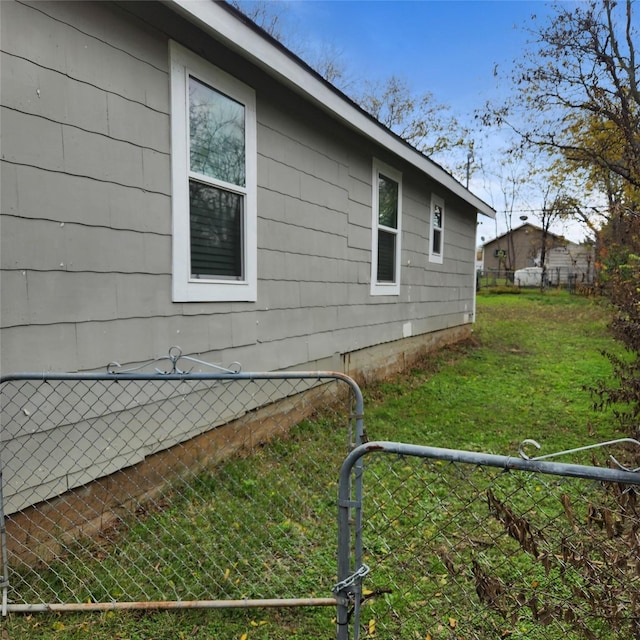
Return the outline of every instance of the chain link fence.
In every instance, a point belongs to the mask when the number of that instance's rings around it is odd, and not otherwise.
[[[362,425],[362,400],[357,385],[344,375],[329,373],[258,373],[186,374],[171,372],[167,374],[48,374],[5,377],[1,381],[2,559],[3,612],[114,607],[119,603],[162,606],[209,601],[246,606],[253,600],[278,600],[277,605],[336,605],[330,591],[335,581],[335,500],[338,470],[345,454],[359,442]]]
[[[363,438],[363,401],[357,385],[344,375],[329,373],[168,374],[26,375],[1,379],[2,613],[123,608],[322,606],[337,607],[337,638],[457,640],[496,638],[632,640],[640,638],[640,512],[636,450],[616,468],[581,466],[390,443],[360,444]],[[329,637],[333,613],[328,613],[324,637]],[[338,471],[348,451],[338,484]]]
[[[517,271],[504,269],[478,269],[476,273],[476,290],[504,287],[529,288],[541,288],[542,282],[542,275],[541,270],[528,273],[526,269]],[[547,267],[544,276],[544,289],[554,288],[559,289],[565,289],[571,293],[587,296],[594,296],[597,292],[596,272],[589,274],[580,273],[568,267]]]
[[[625,469],[561,464],[389,443],[368,443],[350,455],[363,478],[362,535],[348,527],[346,511],[341,521],[341,550],[353,547],[352,556],[342,556],[339,577],[346,580],[340,594],[351,601],[339,614],[342,630],[338,637],[432,640],[463,640],[497,638],[632,640],[640,637],[640,473]],[[358,501],[346,487],[341,492],[341,507],[358,507]]]

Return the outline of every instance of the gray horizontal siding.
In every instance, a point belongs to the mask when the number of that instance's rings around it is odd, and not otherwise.
[[[46,2],[3,2],[2,51],[29,60],[42,67],[63,73],[71,78],[116,94],[154,109],[167,112],[169,89],[166,78],[168,66],[163,40],[127,19],[121,11],[106,3]]]
[[[158,193],[169,193],[170,179],[170,166],[169,155],[125,141],[50,120],[46,118],[25,113],[4,106],[0,113],[3,126],[3,160],[21,165],[26,165],[54,172],[89,178]]]
[[[1,268],[50,272],[54,271],[112,273],[168,274],[166,256],[171,252],[171,240],[169,236],[153,233],[86,225],[73,222],[62,222],[5,215],[2,222],[2,243],[0,257]],[[36,237],[40,234],[47,238],[47,243],[23,243],[21,239]],[[101,245],[113,250],[97,251],[94,248]]]
[[[49,171],[26,165],[15,165],[2,161],[0,176],[2,183],[2,212],[6,214],[16,214],[24,218],[48,220],[92,226],[169,235],[171,231],[170,216],[170,199],[168,195],[151,193],[141,188],[109,183],[84,177]],[[18,192],[20,196],[18,206]]]
[[[245,369],[303,368],[314,362],[332,362],[336,354],[402,338],[409,322],[413,335],[466,323],[473,298],[474,221],[443,193],[446,203],[444,265],[428,263],[429,222],[428,207],[434,186],[413,173],[404,174],[402,284],[400,296],[370,297],[372,159],[381,152],[305,109],[286,109],[291,96],[269,82],[269,93],[258,90],[258,301],[256,303],[171,303],[171,233],[169,95],[167,36],[175,26],[162,23],[157,30],[130,16],[126,7],[100,3],[2,3],[2,78],[2,284],[2,370],[96,369],[114,359],[136,363],[164,353],[173,344],[218,362],[241,361]],[[240,79],[259,87],[267,85],[264,78],[243,68]],[[189,43],[199,41],[196,33],[183,32]],[[228,57],[213,60],[224,68]]]

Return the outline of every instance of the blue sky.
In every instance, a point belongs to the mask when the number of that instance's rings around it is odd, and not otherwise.
[[[369,78],[382,77],[397,74],[409,80],[416,89],[430,91],[443,103],[459,109],[472,109],[497,90],[493,73],[496,63],[502,68],[511,65],[512,60],[521,54],[524,44],[529,37],[525,29],[532,14],[542,16],[549,13],[549,8],[544,1],[516,0],[292,0],[289,5],[304,34],[299,35],[335,44],[351,68]]]
[[[350,74],[372,80],[383,79],[395,74],[403,78],[416,93],[431,92],[438,103],[448,105],[460,120],[472,119],[474,109],[480,108],[488,99],[497,100],[511,89],[499,77],[505,78],[515,59],[520,57],[532,35],[528,32],[533,14],[543,23],[554,11],[551,4],[542,0],[286,0],[288,29],[294,31],[290,36],[311,50],[331,46],[340,54]],[[502,194],[495,194],[496,188],[477,176],[469,184],[472,191],[499,210]],[[499,215],[498,225],[484,218],[479,234],[488,239],[507,230]],[[574,228],[553,229],[577,241],[584,237],[584,231]],[[496,66],[501,73],[497,78],[494,73]],[[530,203],[521,203],[522,208],[530,207]],[[515,226],[520,223],[516,215]]]

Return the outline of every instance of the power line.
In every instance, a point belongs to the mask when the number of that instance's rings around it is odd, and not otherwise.
[[[551,209],[546,209],[542,208],[531,209],[524,209],[502,210],[496,210],[497,213],[504,214],[519,214],[530,213],[534,214],[538,213],[542,213]],[[599,207],[587,205],[583,208],[592,210],[599,214],[600,212]]]

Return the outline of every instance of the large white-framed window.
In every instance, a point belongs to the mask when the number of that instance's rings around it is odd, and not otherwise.
[[[429,256],[429,261],[435,263],[443,264],[444,244],[445,203],[443,199],[437,196],[432,194],[430,208]]]
[[[257,296],[257,178],[256,103],[254,90],[175,42],[170,42],[171,94],[171,137],[173,248],[173,300],[186,302],[225,301],[255,301]]]
[[[400,291],[401,224],[402,220],[402,173],[377,160],[373,161],[372,190],[372,250],[371,273],[371,295],[398,295]]]

